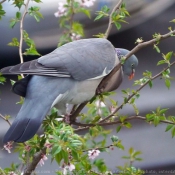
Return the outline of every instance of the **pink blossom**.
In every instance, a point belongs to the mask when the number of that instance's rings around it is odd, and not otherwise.
[[[71,37],[72,41],[79,40],[81,37],[82,36],[75,33],[71,33]]]
[[[90,7],[94,5],[95,0],[82,0],[81,3],[82,6],[85,7]]]
[[[30,151],[31,148],[28,144],[27,146],[26,144],[25,149],[27,152]]]
[[[59,2],[58,5],[58,11],[54,13],[55,17],[59,17],[64,16],[67,14],[67,8],[66,8],[64,3],[63,2]]]
[[[9,172],[9,175],[18,175],[12,171],[13,172]]]
[[[88,153],[89,159],[94,159],[99,155],[100,151],[98,150],[89,150]]]
[[[44,165],[44,161],[48,159],[46,156],[47,155],[42,155],[42,157],[39,162],[40,166]]]
[[[115,106],[111,106],[110,108],[110,112],[113,113],[115,111],[116,107]]]
[[[47,142],[43,145],[47,148],[52,148],[53,145],[51,143]]]
[[[72,172],[75,168],[75,165],[69,163],[68,165],[64,166],[63,171],[63,175],[67,175],[68,171]]]
[[[8,153],[11,153],[10,149],[12,149],[13,141],[9,141],[11,142],[6,142],[8,143],[4,145],[4,149],[8,151]]]

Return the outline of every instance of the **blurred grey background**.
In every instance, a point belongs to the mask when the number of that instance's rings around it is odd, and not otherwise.
[[[134,147],[134,149],[142,151],[141,157],[143,161],[134,163],[135,166],[149,171],[149,174],[153,174],[158,173],[163,174],[171,174],[165,172],[164,170],[172,170],[171,173],[175,175],[175,138],[171,139],[171,132],[165,132],[166,124],[161,124],[155,128],[154,126],[139,120],[134,120],[132,129],[123,128],[118,134],[115,133],[116,126],[107,127],[113,130],[111,135],[117,135],[122,142],[125,147],[125,151],[115,149],[109,153],[101,153],[100,156],[104,158],[111,171],[116,172],[116,166],[121,166],[128,161],[121,159],[122,156],[127,155],[128,150],[130,147]],[[115,47],[120,47],[128,49],[132,49],[135,45],[136,39],[142,37],[144,41],[151,40],[153,33],[159,33],[164,34],[168,32],[168,27],[171,26],[174,28],[174,24],[168,22],[175,18],[175,1],[169,0],[141,0],[125,0],[127,8],[132,16],[126,19],[130,24],[123,24],[122,29],[118,31],[113,27],[109,40],[113,43]],[[58,24],[59,19],[54,17],[54,12],[56,12],[58,0],[43,0],[41,7],[41,11],[44,15],[44,19],[40,23],[36,23],[34,19],[30,17],[27,17],[24,24],[24,28],[29,32],[30,36],[34,40],[39,51],[43,55],[48,53],[56,48],[59,37],[61,34]],[[166,88],[163,81],[158,79],[153,82],[153,88],[146,87],[140,92],[141,96],[136,102],[142,116],[153,111],[158,105],[162,108],[169,108],[167,115],[175,115],[175,97],[174,92],[175,84],[173,80],[170,91]],[[1,32],[0,37],[0,43],[1,47],[0,52],[0,68],[19,63],[19,57],[17,48],[7,46],[13,37],[19,37],[19,24],[13,29],[9,29],[9,20],[15,16],[16,9],[10,8],[10,2],[3,3],[3,5],[7,13],[0,23],[0,28]],[[172,38],[162,41],[159,45],[161,52],[159,55],[155,50],[154,51],[152,45],[141,50],[136,54],[139,59],[139,66],[136,71],[136,75],[134,80],[138,79],[142,77],[142,72],[146,70],[152,71],[154,75],[158,73],[162,67],[156,67],[157,61],[161,59],[162,57],[161,53],[165,53],[175,50],[175,40],[173,36]],[[13,120],[21,106],[15,103],[19,101],[19,97],[11,92],[11,87],[9,79],[16,79],[16,76],[7,76],[7,83],[4,85],[0,85],[0,113],[3,115],[11,115]],[[85,25],[86,36],[89,37],[100,32],[104,32],[108,21],[104,19],[97,22],[93,22],[95,15],[95,11],[100,9],[105,4],[112,8],[117,1],[115,0],[97,0],[91,9],[92,15],[92,20],[84,20],[85,16],[81,15],[76,18]],[[16,163],[20,162],[16,153],[8,154],[5,150],[0,150],[0,167],[4,168],[8,166],[13,162]],[[134,81],[129,81],[126,76],[121,86],[117,91],[115,99],[122,103],[122,98],[121,89],[137,89],[132,85]],[[51,164],[49,159],[42,168],[38,166],[38,174],[45,174],[48,172],[53,175],[54,171],[59,168],[55,163]],[[3,148],[2,139],[9,126],[6,122],[0,119],[0,147]],[[132,108],[126,105],[120,113],[130,116],[134,114],[134,112]],[[25,61],[33,59],[38,57],[25,57]],[[175,67],[172,67],[171,72],[173,77],[175,73]],[[162,169],[164,173],[158,171]]]

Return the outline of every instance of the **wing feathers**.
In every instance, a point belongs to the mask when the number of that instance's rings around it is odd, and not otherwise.
[[[100,38],[93,38],[89,39],[84,39],[68,43],[56,49],[51,53],[41,57],[39,59],[8,67],[1,70],[2,74],[25,74],[38,75],[58,77],[71,77],[76,80],[81,81],[89,79],[95,79],[99,77],[104,77],[114,68],[116,60],[116,52],[112,44],[108,40]],[[104,74],[104,69],[105,71],[106,74]]]
[[[50,68],[43,66],[36,61],[38,60],[33,60],[35,61],[24,62],[26,63],[15,65],[17,66],[11,66],[1,69],[2,74],[10,75],[11,74],[22,74],[39,75],[47,76],[60,77],[70,77],[70,76],[69,72],[63,71],[58,70],[54,68]]]

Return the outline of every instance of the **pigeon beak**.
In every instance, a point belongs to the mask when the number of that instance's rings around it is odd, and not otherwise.
[[[135,69],[133,69],[131,74],[130,74],[128,78],[130,79],[128,80],[132,80],[134,77],[135,73]]]

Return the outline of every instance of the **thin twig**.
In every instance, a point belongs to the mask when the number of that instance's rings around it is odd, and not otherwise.
[[[91,150],[97,150],[107,148],[113,147],[115,145],[112,144],[104,147],[100,147],[92,148],[85,150],[83,150],[83,152],[87,152]]]
[[[76,119],[76,118],[84,107],[85,107],[88,102],[83,102],[85,103],[80,104],[72,115],[71,114],[70,120],[70,124],[73,124]]]
[[[26,168],[23,175],[31,175],[31,174],[35,169],[42,157],[42,155],[45,155],[46,153],[46,148],[43,148],[43,149],[36,153],[35,154],[33,157],[33,160]]]
[[[79,126],[83,127],[82,128],[78,128],[73,131],[77,132],[88,129],[91,127],[99,125],[97,126],[107,126],[112,125],[121,124],[123,123],[119,120],[117,120],[112,122],[107,122],[94,124],[90,124],[82,123],[75,122],[72,124]],[[126,117],[125,121],[129,121],[135,119],[143,120],[145,121],[147,120],[146,117],[140,116],[131,116],[127,118]],[[160,120],[161,123],[171,124],[175,125],[175,123],[172,122],[168,120]]]
[[[0,0],[0,4],[4,3],[6,0],[2,0],[1,2]]]
[[[27,0],[27,4],[26,2],[24,12],[20,21],[20,39],[19,48],[20,62],[23,63],[24,62],[22,50],[23,42],[23,27],[24,19],[26,15],[28,12],[28,7],[30,0]]]
[[[124,102],[119,106],[115,109],[114,110],[111,114],[99,122],[99,123],[103,123],[105,121],[109,119],[120,109],[133,97],[142,89],[151,81],[159,77],[160,76],[162,76],[162,73],[166,70],[170,68],[171,66],[175,65],[175,61],[173,62],[159,73],[151,78],[141,86],[139,86],[141,87],[137,89],[133,94],[129,96],[125,102]]]
[[[2,118],[4,120],[11,126],[11,124],[9,120],[1,114],[0,113],[0,118]]]
[[[113,23],[112,18],[113,13],[118,9],[119,9],[119,8],[121,5],[123,1],[124,0],[119,0],[119,1],[113,9],[109,17],[109,21],[107,29],[105,33],[105,37],[103,38],[108,38],[110,32],[112,28]]]

